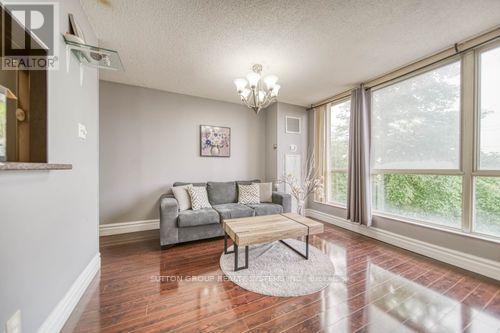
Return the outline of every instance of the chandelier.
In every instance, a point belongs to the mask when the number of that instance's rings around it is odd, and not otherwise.
[[[269,75],[264,78],[264,85],[262,82],[261,75],[262,69],[262,65],[258,64],[254,64],[252,67],[252,71],[244,78],[235,79],[234,82],[237,91],[243,104],[254,110],[257,115],[261,109],[265,108],[277,100],[277,97],[281,86],[277,84],[278,78],[276,75]]]

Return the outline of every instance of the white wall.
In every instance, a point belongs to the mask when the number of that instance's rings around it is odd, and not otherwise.
[[[98,252],[98,70],[86,68],[83,88],[79,83],[79,69],[73,57],[70,72],[66,73],[63,38],[59,35],[60,70],[48,72],[48,145],[49,163],[73,163],[73,171],[0,171],[0,326],[2,330],[8,318],[17,310],[21,309],[23,332],[35,332],[66,293],[75,280]],[[91,43],[97,43],[96,37],[88,23],[78,0],[60,1],[60,31],[68,31],[68,12],[73,13],[84,31],[87,40]],[[85,123],[89,133],[86,142],[77,138],[77,122]]]
[[[101,224],[145,220],[158,218],[158,200],[161,194],[167,192],[172,184],[177,181],[199,182],[212,181],[226,181],[265,178],[265,139],[266,135],[265,110],[258,116],[250,109],[241,105],[133,86],[101,81],[100,88],[100,220]],[[200,157],[199,128],[201,124],[231,127],[231,158]]]

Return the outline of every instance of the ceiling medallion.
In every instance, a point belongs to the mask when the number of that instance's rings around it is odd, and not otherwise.
[[[278,78],[276,75],[268,75],[262,80],[261,75],[262,69],[262,65],[258,64],[254,64],[252,67],[252,71],[244,78],[239,78],[234,80],[237,91],[243,104],[254,110],[257,115],[261,109],[265,108],[277,100],[277,97],[281,86],[277,84]]]

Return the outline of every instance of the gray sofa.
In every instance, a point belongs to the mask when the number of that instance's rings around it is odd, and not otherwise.
[[[192,184],[195,186],[204,186],[207,188],[208,198],[213,208],[206,208],[195,211],[191,210],[179,211],[177,201],[172,194],[165,194],[161,196],[159,204],[160,210],[160,237],[162,249],[178,243],[223,236],[223,232],[221,222],[226,219],[265,215],[277,214],[291,211],[291,196],[285,193],[275,192],[272,193],[272,203],[263,203],[251,205],[238,204],[238,184],[246,185],[256,182],[261,182],[258,180],[252,180],[250,181],[216,182],[200,183],[185,183],[177,182],[172,186],[180,186],[188,184]]]

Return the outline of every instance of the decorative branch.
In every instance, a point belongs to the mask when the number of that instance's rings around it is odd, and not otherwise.
[[[301,182],[292,175],[290,174],[285,174],[277,181],[290,187],[291,194],[297,201],[299,207],[299,213],[303,214],[304,210],[304,204],[311,194],[315,194],[323,196],[324,188],[324,181],[323,176],[318,176],[318,171],[315,166],[314,151],[308,157],[301,171]]]

